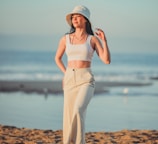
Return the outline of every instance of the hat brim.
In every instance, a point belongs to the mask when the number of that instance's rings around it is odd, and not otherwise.
[[[66,15],[66,20],[69,25],[72,26],[72,22],[71,18],[74,13],[70,13]]]
[[[79,14],[83,16],[90,22],[89,18],[84,15],[85,14],[79,13],[70,13],[66,15],[66,20],[69,25],[72,26],[72,22],[71,18],[73,14]]]

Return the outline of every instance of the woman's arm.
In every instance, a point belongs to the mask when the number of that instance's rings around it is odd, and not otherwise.
[[[92,41],[93,41],[94,44],[93,44],[95,48],[98,55],[103,62],[107,64],[110,64],[111,60],[110,52],[108,47],[106,38],[104,33],[101,29],[97,29],[97,32],[95,34],[101,39],[101,43],[100,40],[95,36],[94,36]]]
[[[55,57],[55,61],[60,70],[64,73],[65,73],[66,69],[64,64],[62,60],[62,57],[65,51],[66,45],[66,40],[65,36],[63,37],[62,37],[59,43],[57,51]]]

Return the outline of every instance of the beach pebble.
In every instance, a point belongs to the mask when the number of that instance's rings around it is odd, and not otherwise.
[[[6,126],[0,125],[0,144],[63,144],[62,139],[63,141],[62,130],[52,131],[54,130],[43,130],[35,129],[19,128],[12,126]],[[158,130],[120,130],[122,131],[110,132],[87,132],[86,135],[86,139],[85,137],[86,144],[139,144],[157,144],[158,142]]]

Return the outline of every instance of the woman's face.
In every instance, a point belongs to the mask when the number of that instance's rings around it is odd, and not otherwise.
[[[72,23],[75,28],[79,28],[84,27],[87,20],[84,18],[85,17],[80,14],[73,14],[72,17]]]

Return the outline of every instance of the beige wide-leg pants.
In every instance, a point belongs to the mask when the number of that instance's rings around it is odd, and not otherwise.
[[[77,69],[67,68],[64,78],[64,113],[63,118],[64,116],[63,123],[63,143],[66,144],[71,144],[69,143],[78,144],[85,144],[85,119],[87,106],[89,103],[94,93],[94,91],[95,81],[92,73],[90,68],[81,68]]]

